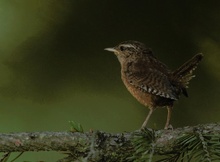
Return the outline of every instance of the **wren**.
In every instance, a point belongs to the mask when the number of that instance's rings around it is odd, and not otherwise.
[[[145,106],[147,106],[150,110],[141,128],[145,128],[148,122],[150,117],[155,109],[159,107],[167,107],[168,112],[165,127],[164,129],[168,129],[170,124],[171,112],[173,107],[174,101],[178,100],[181,94],[188,96],[186,88],[188,88],[189,81],[194,77],[193,72],[196,68],[199,62],[202,60],[203,56],[201,53],[197,54],[177,69],[172,71],[164,64],[155,57],[151,49],[147,47],[142,43],[137,41],[125,41],[116,46],[112,48],[105,48],[105,50],[112,52],[116,55],[120,63],[121,67],[121,77],[123,82],[128,90],[139,102]]]

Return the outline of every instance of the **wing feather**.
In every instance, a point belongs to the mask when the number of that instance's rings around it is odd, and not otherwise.
[[[134,86],[142,90],[143,91],[159,96],[170,99],[177,100],[179,96],[175,88],[171,83],[169,80],[168,76],[158,69],[154,68],[145,67],[143,64],[141,69],[140,64],[135,64],[140,66],[136,68],[134,66],[131,74],[130,72],[129,75],[127,75],[128,82]]]

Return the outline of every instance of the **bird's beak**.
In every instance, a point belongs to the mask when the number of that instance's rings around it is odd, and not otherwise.
[[[118,51],[114,48],[106,48],[103,50],[105,50],[116,53]]]

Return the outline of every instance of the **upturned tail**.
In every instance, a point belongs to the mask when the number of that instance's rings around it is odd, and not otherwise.
[[[182,93],[186,96],[188,96],[186,90],[186,88],[188,88],[189,81],[196,75],[193,75],[193,71],[197,68],[199,62],[202,60],[203,56],[200,52],[199,54],[197,54],[192,58],[185,63],[183,65],[173,72],[173,79],[181,85],[182,89]]]

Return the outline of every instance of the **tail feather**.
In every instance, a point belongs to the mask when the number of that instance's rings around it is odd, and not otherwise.
[[[183,65],[173,72],[173,79],[178,82],[180,83],[183,88],[184,89],[188,87],[187,85],[188,85],[190,80],[194,77],[196,76],[192,74],[194,73],[193,72],[197,67],[199,62],[202,60],[203,56],[200,52],[199,54],[197,54],[192,58],[185,63]],[[185,95],[187,96],[187,92]]]

